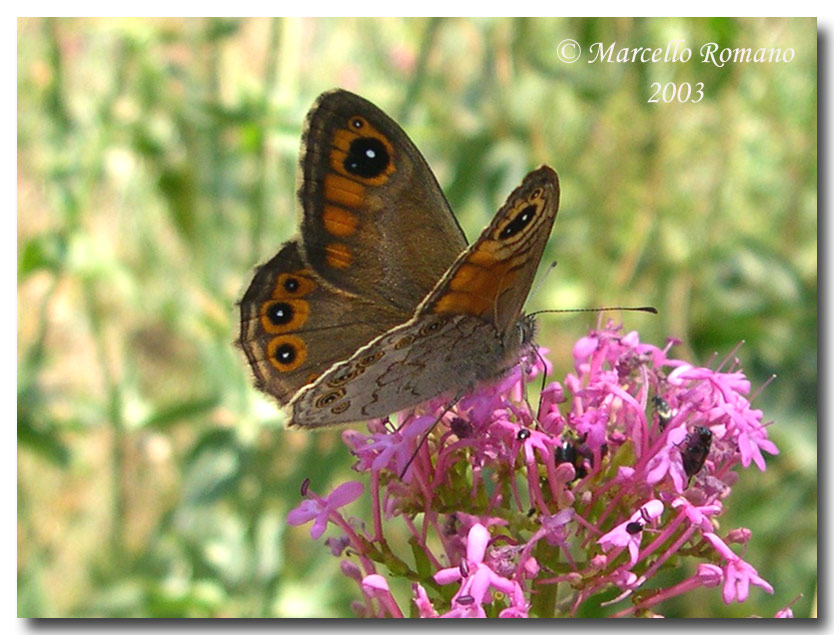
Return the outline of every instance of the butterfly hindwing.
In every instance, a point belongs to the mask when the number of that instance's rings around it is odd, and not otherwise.
[[[258,388],[273,395],[281,404],[288,402],[298,389],[314,380],[336,362],[343,360],[364,344],[387,329],[401,318],[387,309],[329,287],[301,260],[296,241],[289,241],[283,245],[278,254],[258,269],[240,304],[241,324],[239,343],[246,354]]]
[[[308,389],[301,391],[290,405],[292,412],[290,426],[315,428],[387,416],[393,412],[419,404],[440,394],[454,392],[461,386],[469,386],[478,381],[472,359],[497,359],[501,353],[501,346],[492,327],[480,319],[462,316],[423,316],[393,329],[372,341],[347,360],[337,364]]]

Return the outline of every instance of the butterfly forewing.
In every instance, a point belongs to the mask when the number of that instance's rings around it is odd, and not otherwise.
[[[322,94],[309,113],[303,139],[299,199],[304,211],[302,222],[302,248],[305,258],[323,279],[339,288],[382,304],[388,304],[410,317],[417,305],[466,246],[466,240],[428,164],[401,127],[377,107],[361,97],[342,89]]]
[[[473,314],[490,321],[501,335],[514,328],[520,317],[558,210],[559,194],[558,176],[550,167],[543,166],[529,174],[508,199],[479,237],[456,261],[418,308],[417,314]]]
[[[411,318],[417,305],[466,245],[465,239],[426,161],[399,126],[372,103],[346,91],[337,90],[322,94],[308,114],[300,158],[299,203],[302,209],[301,237],[284,245],[276,256],[259,268],[241,302],[241,331],[239,340],[254,374],[256,386],[284,404],[303,386],[313,381],[336,362],[348,359],[362,344]],[[289,275],[293,282],[286,289],[280,283]]]

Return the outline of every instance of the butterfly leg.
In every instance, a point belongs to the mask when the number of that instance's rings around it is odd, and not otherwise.
[[[538,422],[541,415],[541,411],[545,392],[547,376],[547,367],[546,362],[539,352],[537,347],[533,347],[533,351],[541,363],[543,369],[542,374],[542,380],[536,414],[535,422]],[[528,402],[528,407],[530,406]],[[526,402],[526,395],[525,400]]]
[[[436,426],[440,421],[460,400],[466,393],[460,392],[455,397],[437,418],[423,435],[399,476],[400,480],[402,480],[421,449]]]

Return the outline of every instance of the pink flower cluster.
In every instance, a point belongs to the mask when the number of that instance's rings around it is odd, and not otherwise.
[[[328,523],[334,523],[341,533],[329,541],[334,554],[359,559],[343,561],[343,571],[358,582],[364,598],[353,607],[362,616],[505,617],[597,615],[654,615],[659,603],[695,588],[721,586],[724,603],[745,602],[752,584],[772,594],[773,588],[727,544],[748,541],[752,532],[743,528],[719,535],[717,521],[737,477],[736,466],[765,468],[763,453],[776,454],[759,411],[748,400],[750,385],[733,358],[710,370],[668,356],[674,340],[663,348],[641,343],[635,331],[624,335],[612,325],[581,338],[574,347],[574,372],[544,387],[535,408],[526,398],[535,377],[548,371],[544,348],[531,352],[506,378],[459,401],[451,410],[442,399],[401,415],[395,429],[387,420],[370,422],[367,434],[348,429],[342,437],[357,458],[355,470],[368,473],[374,513],[372,524],[343,517],[341,507],[360,497],[364,487],[358,482],[343,483],[324,499],[305,489],[306,500],[287,517],[290,525],[313,521],[312,538],[320,537]],[[668,589],[646,583],[673,560],[692,560],[692,576]],[[394,522],[402,522],[411,536],[411,558],[394,554],[384,536]],[[411,581],[411,607],[403,611],[382,573]]]

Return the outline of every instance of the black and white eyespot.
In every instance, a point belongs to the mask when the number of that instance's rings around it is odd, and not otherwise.
[[[267,318],[273,325],[278,326],[286,325],[292,321],[295,314],[292,305],[286,302],[276,302],[271,304],[267,307],[265,312]]]
[[[343,165],[346,171],[360,177],[370,179],[383,174],[390,164],[391,160],[387,149],[380,139],[373,137],[358,137],[351,142],[347,155],[343,161]]]
[[[504,227],[499,234],[499,238],[505,239],[516,235],[532,222],[538,211],[538,207],[534,205],[528,205],[523,209],[508,223]]]
[[[282,366],[291,366],[297,357],[297,350],[291,343],[283,343],[276,347],[273,357],[278,364]]]

